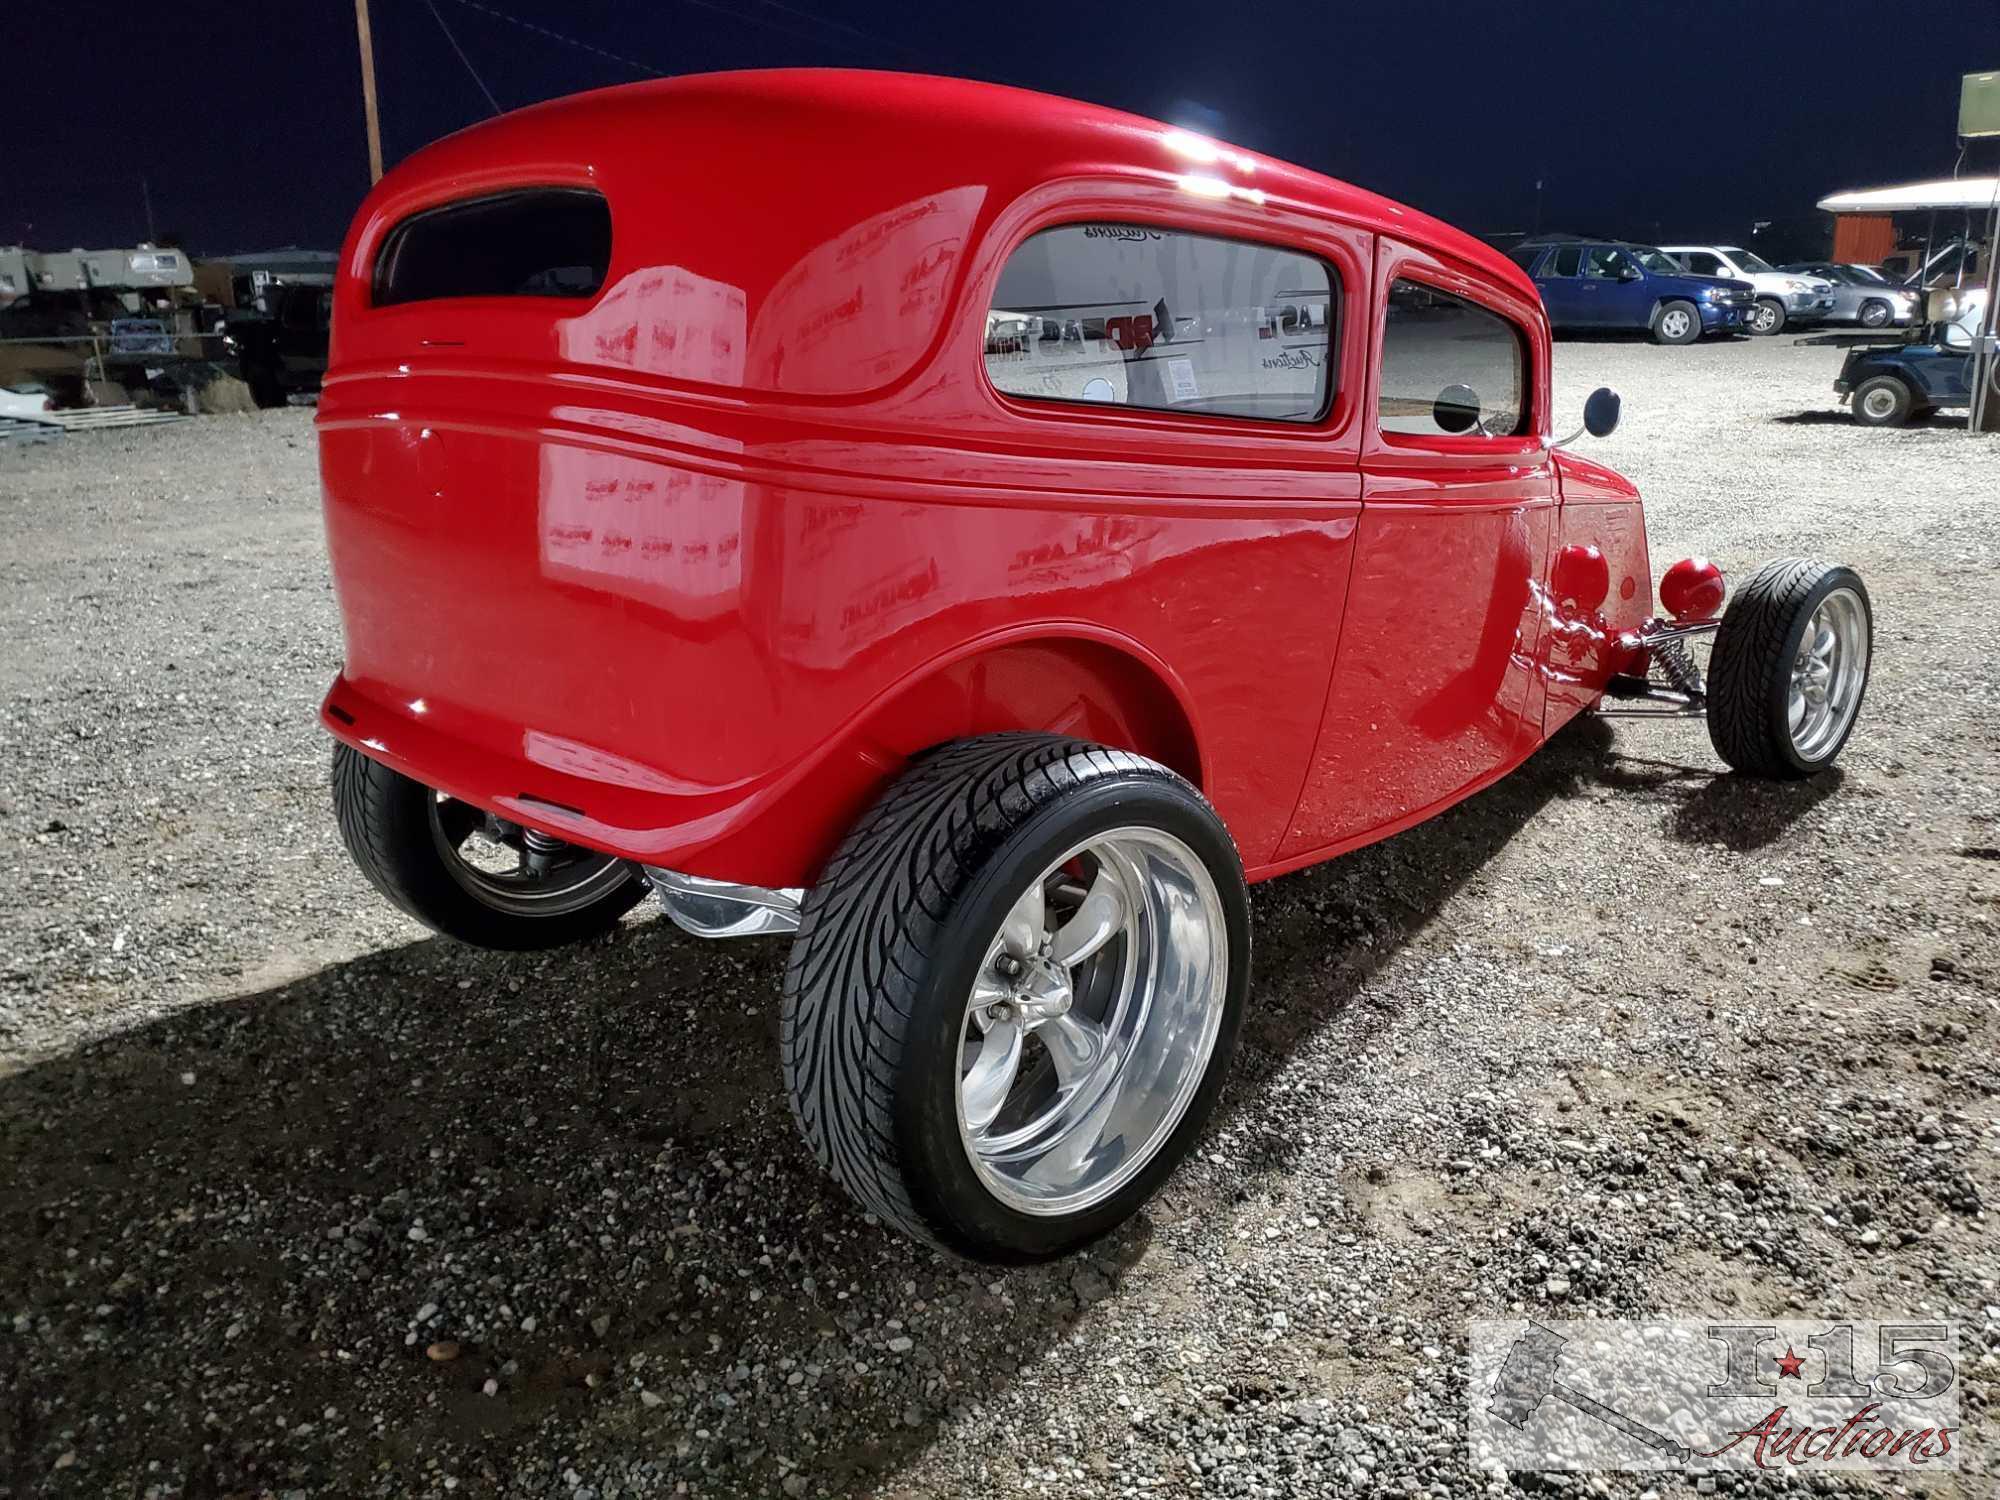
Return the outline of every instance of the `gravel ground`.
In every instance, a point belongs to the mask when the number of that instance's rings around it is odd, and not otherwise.
[[[1993,647],[2000,450],[1953,427],[1864,432],[1832,408],[1837,353],[1772,342],[1686,348],[1570,341],[1558,353],[1561,411],[1602,381],[1625,392],[1626,427],[1585,449],[1633,475],[1649,496],[1655,563],[1702,550],[1739,575],[1769,555],[1810,551],[1859,566],[1877,601],[1879,662],[1863,723],[1837,774],[1787,787],[1722,778],[1699,726],[1579,724],[1506,781],[1411,833],[1255,892],[1257,979],[1236,1078],[1202,1150],[1135,1224],[1084,1259],[1003,1275],[946,1261],[866,1223],[806,1158],[778,1092],[775,1006],[782,945],[692,943],[645,910],[589,949],[520,960],[427,936],[376,898],[337,846],[312,711],[341,654],[320,539],[309,411],[223,417],[0,454],[0,876],[17,895],[0,912],[0,1479],[22,1495],[1224,1495],[1504,1493],[1510,1482],[1465,1467],[1465,1321],[1514,1315],[1910,1313],[1961,1320],[1966,1472],[1929,1493],[1993,1494],[1991,1383],[2000,1361],[2000,1277],[1982,1200],[1996,1190],[2000,676]],[[1519,1486],[1639,1496],[1642,1476],[1512,1480]]]

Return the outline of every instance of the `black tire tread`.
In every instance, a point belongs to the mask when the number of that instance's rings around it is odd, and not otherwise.
[[[425,805],[431,790],[343,743],[335,743],[330,783],[336,820],[345,847],[364,876],[393,905],[417,921],[445,935],[482,947],[511,951],[528,951],[562,946],[589,939],[611,929],[646,893],[646,884],[636,874],[581,910],[543,917],[526,916],[485,907],[451,878],[433,841]]]
[[[957,899],[1012,831],[1061,795],[1100,777],[1163,778],[1195,791],[1170,770],[1135,754],[1040,733],[1013,733],[953,742],[920,756],[850,831],[806,898],[784,981],[781,1034],[784,1081],[798,1127],[819,1163],[869,1211],[908,1234],[947,1251],[965,1251],[918,1209],[905,1176],[891,1109],[911,1022]]]
[[[1788,558],[1769,561],[1736,590],[1729,602],[1715,640],[1707,683],[1709,733],[1717,754],[1736,771],[1769,778],[1796,779],[1811,773],[1791,760],[1769,713],[1780,675],[1789,669],[1788,638],[1807,600],[1836,565],[1810,559]]]

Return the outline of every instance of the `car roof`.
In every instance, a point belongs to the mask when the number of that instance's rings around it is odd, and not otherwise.
[[[1534,288],[1519,266],[1485,242],[1419,210],[1315,171],[1122,111],[1008,86],[916,74],[847,69],[774,69],[690,75],[596,90],[529,107],[468,128],[418,151],[382,180],[370,202],[397,198],[425,180],[467,181],[490,175],[496,159],[542,160],[569,147],[637,167],[681,133],[726,172],[745,165],[834,152],[849,139],[857,152],[812,201],[797,204],[801,238],[814,244],[828,227],[846,228],[880,197],[886,207],[911,200],[912,193],[957,186],[997,195],[1098,172],[1151,176],[1205,196],[1232,196],[1247,203],[1287,202],[1311,213],[1408,240],[1532,299]]]

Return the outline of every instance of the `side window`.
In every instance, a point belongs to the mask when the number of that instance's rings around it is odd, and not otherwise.
[[[1589,249],[1583,258],[1582,273],[1587,278],[1615,278],[1619,273],[1624,262],[1623,253],[1615,247],[1605,246],[1594,246]]]
[[[1695,251],[1683,253],[1679,258],[1689,271],[1695,274],[1713,276],[1726,274],[1719,258],[1711,253]]]
[[[1469,301],[1412,281],[1398,280],[1391,285],[1383,335],[1378,421],[1381,432],[1426,436],[1453,435],[1505,436],[1523,432],[1526,420],[1526,363],[1523,341],[1511,321]]]
[[[1559,276],[1575,276],[1578,272],[1581,255],[1581,247],[1574,244],[1562,246],[1553,259],[1552,274]]]
[[[533,188],[454,202],[415,214],[396,225],[385,238],[374,268],[372,303],[379,307],[440,298],[505,297],[593,297],[605,281],[611,253],[611,220],[607,201],[595,192],[565,188]]]
[[[1544,246],[1519,246],[1509,252],[1509,257],[1526,272],[1533,275],[1535,263],[1544,253]]]
[[[1139,225],[1095,223],[1061,226],[1032,235],[1004,266],[986,321],[984,355],[987,372],[997,390],[1021,397],[1302,422],[1314,422],[1327,410],[1336,382],[1338,304],[1329,267],[1314,257],[1261,245]]]

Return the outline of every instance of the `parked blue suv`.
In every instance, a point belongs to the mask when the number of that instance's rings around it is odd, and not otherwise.
[[[1689,344],[1709,332],[1745,331],[1756,293],[1750,283],[1734,279],[1692,275],[1659,249],[1618,241],[1565,240],[1560,242],[1530,240],[1507,252],[1535,281],[1553,327],[1559,331],[1586,329],[1645,330],[1660,344]]]

